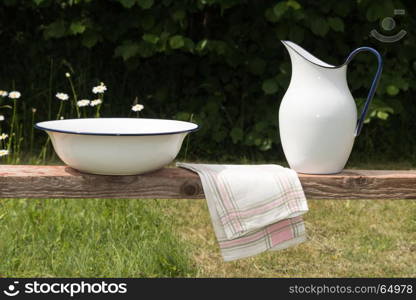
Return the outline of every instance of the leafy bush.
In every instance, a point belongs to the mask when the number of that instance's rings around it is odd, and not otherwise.
[[[30,126],[30,107],[38,107],[37,120],[45,120],[56,114],[57,107],[52,96],[58,91],[68,90],[63,74],[69,69],[74,75],[75,84],[79,90],[87,91],[89,86],[104,81],[109,88],[109,95],[102,108],[102,116],[127,115],[135,97],[147,106],[143,116],[193,120],[202,125],[200,132],[191,135],[192,156],[202,159],[231,160],[245,156],[251,159],[282,159],[277,123],[278,107],[290,80],[290,63],[288,55],[279,40],[288,39],[300,44],[328,63],[340,64],[354,48],[365,45],[376,47],[385,59],[384,72],[364,129],[354,153],[355,157],[381,154],[389,158],[402,157],[415,159],[416,145],[414,137],[416,126],[413,116],[416,111],[411,95],[415,90],[416,57],[415,22],[410,13],[413,3],[392,0],[374,1],[322,1],[178,0],[60,0],[3,0],[0,8],[2,48],[1,65],[2,89],[9,89],[16,85],[27,98],[21,112],[27,131]],[[363,102],[376,67],[375,59],[372,55],[360,54],[349,67],[349,85],[359,104]],[[407,35],[397,43],[381,43],[368,34],[373,28],[385,34],[379,24],[383,17],[392,16],[395,8],[406,10],[406,14],[394,17],[398,29],[406,29]]]

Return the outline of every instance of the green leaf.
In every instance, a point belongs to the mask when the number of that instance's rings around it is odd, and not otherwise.
[[[122,45],[118,46],[115,50],[115,55],[119,57],[122,57],[124,61],[128,60],[128,59],[137,55],[140,49],[139,44],[130,42],[127,42]]]
[[[42,2],[46,1],[44,0],[33,0],[38,7]]]
[[[388,85],[390,86],[387,86],[386,90],[388,95],[392,96],[396,96],[399,92],[399,88],[397,86],[393,85]]]
[[[194,42],[190,39],[188,38],[184,38],[184,47],[188,50],[192,52],[194,50],[195,46]]]
[[[142,37],[143,40],[147,42],[152,44],[156,44],[159,40],[159,37],[157,35],[151,34],[144,34]]]
[[[129,8],[133,7],[136,1],[137,0],[119,0],[119,1],[125,8]]]
[[[186,15],[185,11],[183,10],[176,10],[172,15],[173,20],[177,21],[181,21],[185,19]]]
[[[67,26],[66,22],[62,20],[58,20],[48,25],[44,30],[44,35],[45,39],[54,38],[59,38],[64,37],[67,31]]]
[[[273,78],[271,78],[264,81],[263,80],[262,88],[265,94],[268,95],[275,94],[278,90],[278,85],[275,79]]]
[[[144,9],[148,9],[152,7],[154,3],[154,1],[152,0],[136,0],[136,1],[141,8]]]
[[[141,57],[146,58],[151,57],[155,52],[155,51],[152,45],[148,43],[142,42],[141,41],[138,45],[138,50],[137,52]]]
[[[291,9],[297,10],[301,8],[301,6],[297,1],[293,0],[288,0],[287,2],[287,6],[293,8]]]
[[[242,129],[237,127],[235,127],[230,131],[230,135],[234,144],[237,144],[238,142],[243,140],[243,137],[244,133]]]
[[[185,121],[189,121],[191,118],[191,114],[187,112],[180,112],[175,115],[175,119]]]
[[[342,19],[338,17],[332,17],[328,18],[328,23],[329,25],[334,31],[339,32],[344,32],[344,23]]]
[[[180,35],[176,35],[172,37],[171,37],[169,41],[169,44],[172,49],[177,49],[182,48],[185,44],[184,38]]]
[[[281,2],[280,2],[273,7],[273,11],[277,19],[279,19],[284,15],[288,8],[285,1],[284,3],[283,1]]]
[[[196,46],[196,50],[199,51],[203,51],[206,47],[208,43],[208,40],[206,39],[202,39],[204,40],[199,41]]]
[[[257,122],[254,127],[255,131],[259,132],[263,132],[268,126],[268,123],[266,121],[262,120],[258,122]]]
[[[273,10],[274,9],[269,8],[265,11],[264,15],[267,21],[274,23],[278,21],[278,19],[276,15]]]
[[[83,21],[75,21],[71,23],[70,28],[69,28],[71,33],[74,35],[81,34],[85,31],[86,27],[82,22]]]
[[[228,50],[228,44],[226,42],[222,41],[216,41],[212,43],[214,51],[219,55],[221,56],[226,54]]]
[[[96,33],[93,31],[88,31],[88,30],[82,35],[81,40],[82,45],[88,48],[91,48],[96,45],[100,38],[100,36]]]
[[[389,115],[387,112],[382,111],[378,111],[377,114],[377,116],[379,119],[386,120],[388,119]]]
[[[313,33],[322,37],[326,35],[329,30],[329,28],[328,24],[325,19],[319,17],[313,19],[311,25],[311,29]]]

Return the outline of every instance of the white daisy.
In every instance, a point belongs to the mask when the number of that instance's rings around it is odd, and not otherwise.
[[[4,149],[2,150],[0,150],[0,157],[5,156],[9,154],[9,151]]]
[[[69,99],[69,98],[68,94],[64,93],[57,93],[56,95],[56,99],[57,98],[62,101],[65,101]]]
[[[7,97],[8,96],[8,92],[3,90],[0,90],[0,97]]]
[[[37,109],[36,108],[32,108],[32,113],[36,113]]]
[[[133,106],[132,107],[132,111],[137,112],[139,112],[143,110],[144,108],[145,107],[141,104],[137,104]]]
[[[0,142],[2,140],[6,140],[8,137],[8,135],[4,133],[3,132],[0,136]]]
[[[0,115],[0,121],[4,121],[5,119],[4,115]]]
[[[94,99],[96,100],[92,100],[90,103],[90,106],[96,106],[102,104],[102,100],[100,99]]]
[[[105,83],[101,82],[100,85],[93,87],[92,92],[95,94],[103,94],[107,89],[107,87],[103,84]]]
[[[81,100],[77,101],[77,106],[80,107],[84,107],[89,105],[90,104],[90,100],[86,99]]]
[[[17,91],[13,91],[8,94],[9,98],[14,99],[19,99],[21,97],[21,93]]]
[[[71,74],[68,72],[66,72],[65,75],[67,78],[71,77]]]

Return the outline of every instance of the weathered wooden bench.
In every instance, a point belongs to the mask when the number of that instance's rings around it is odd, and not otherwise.
[[[190,171],[179,168],[165,168],[145,175],[125,176],[106,176],[85,174],[66,166],[0,165],[0,198],[171,198],[175,199],[186,198],[204,198],[203,190],[198,175]],[[416,170],[402,171],[346,170],[341,173],[330,175],[311,175],[299,174],[307,199],[416,199]]]

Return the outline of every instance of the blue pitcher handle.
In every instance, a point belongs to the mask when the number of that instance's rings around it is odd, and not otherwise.
[[[360,133],[371,102],[373,98],[381,76],[383,65],[383,61],[381,56],[379,52],[373,48],[369,47],[359,47],[351,52],[347,59],[346,58],[345,64],[348,64],[354,57],[354,56],[360,52],[367,51],[373,53],[377,58],[378,63],[378,67],[375,75],[372,82],[364,107],[358,120],[355,132],[355,136],[358,136]]]

